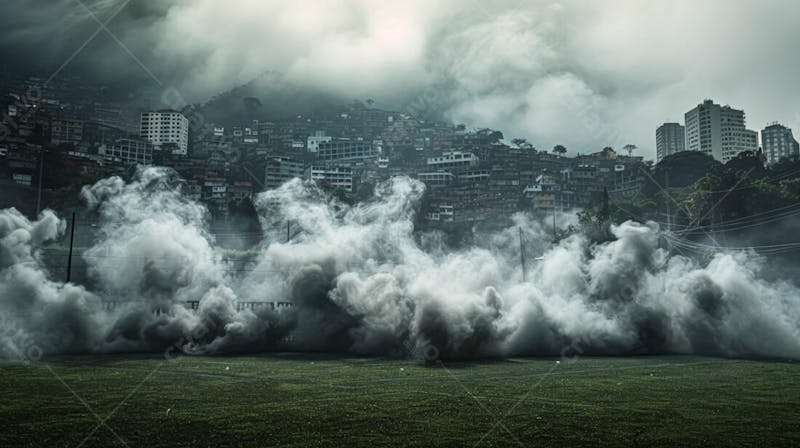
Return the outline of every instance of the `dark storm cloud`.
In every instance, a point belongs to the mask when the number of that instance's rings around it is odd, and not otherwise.
[[[109,29],[122,35],[135,34],[138,27],[162,19],[168,8],[169,2],[148,2],[134,1],[127,3],[117,0],[90,0],[79,2],[72,0],[7,0],[0,7],[0,24],[3,30],[0,42],[4,65],[39,69],[44,75],[54,72],[64,63],[101,27],[95,19],[107,24]],[[74,65],[70,64],[71,70],[80,73],[87,73],[97,66],[104,56],[109,56],[114,49],[111,40],[101,31],[76,57]]]
[[[269,71],[282,73],[289,82],[348,98],[375,98],[381,106],[436,112],[456,121],[502,129],[509,136],[525,136],[543,149],[562,142],[572,150],[584,152],[609,144],[636,143],[645,155],[652,156],[654,127],[666,120],[681,120],[684,112],[707,97],[747,110],[749,127],[759,129],[775,119],[800,129],[800,106],[794,93],[800,73],[800,4],[787,0],[646,2],[629,0],[540,2],[534,1],[465,2],[452,0],[435,1],[315,0],[294,1],[139,0],[130,3],[109,27],[164,84],[176,86],[188,100],[197,101],[252,80]],[[52,72],[96,30],[96,24],[76,0],[46,1],[6,0],[2,6],[4,64],[24,64]],[[152,89],[159,87],[112,39],[101,33],[69,68]],[[122,2],[118,0],[85,2],[104,21]]]

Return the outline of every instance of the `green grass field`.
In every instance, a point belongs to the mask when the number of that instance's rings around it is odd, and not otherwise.
[[[401,446],[775,446],[800,445],[800,363],[746,361],[691,357],[585,358],[556,364],[555,359],[513,359],[493,362],[447,363],[427,367],[412,361],[285,354],[244,357],[180,357],[172,360],[156,357],[73,357],[32,364],[0,363],[0,446],[131,446],[154,447],[197,446],[364,446],[368,447]]]

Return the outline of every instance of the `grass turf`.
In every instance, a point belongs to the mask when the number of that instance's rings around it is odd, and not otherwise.
[[[284,446],[301,447],[336,446],[670,446],[800,445],[800,362],[768,362],[690,357],[590,358],[556,363],[556,359],[515,359],[488,362],[446,363],[427,367],[412,361],[284,354],[258,357],[181,357],[174,359],[135,356],[72,357],[31,364],[0,363],[0,446],[148,446]]]

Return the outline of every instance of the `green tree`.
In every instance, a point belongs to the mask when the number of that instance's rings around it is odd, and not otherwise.
[[[477,131],[477,135],[480,136],[483,141],[483,143],[487,144],[498,143],[504,139],[504,136],[502,132],[493,130],[488,128],[485,128]]]
[[[725,165],[727,169],[731,171],[745,174],[745,173],[752,177],[763,177],[767,175],[767,171],[764,167],[764,164],[759,154],[752,151],[745,151],[738,154]]]
[[[530,150],[534,149],[534,146],[525,139],[523,138],[514,138],[516,139],[512,139],[512,145],[518,148],[523,149]]]

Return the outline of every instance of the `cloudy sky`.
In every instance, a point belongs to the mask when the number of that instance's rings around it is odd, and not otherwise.
[[[684,0],[664,2],[616,0],[595,1],[475,0],[92,0],[3,0],[0,10],[2,66],[7,69],[29,69],[44,73],[87,73],[105,82],[116,83],[134,91],[175,86],[190,101],[200,101],[271,71],[280,73],[292,83],[340,95],[343,99],[374,98],[378,107],[440,113],[456,122],[502,130],[508,137],[526,137],[541,149],[564,143],[573,153],[592,151],[607,145],[637,144],[645,156],[654,157],[654,129],[667,120],[682,121],[683,113],[707,97],[746,110],[749,128],[760,130],[770,121],[780,121],[800,131],[800,2],[792,0]],[[109,32],[96,30],[107,20]]]

